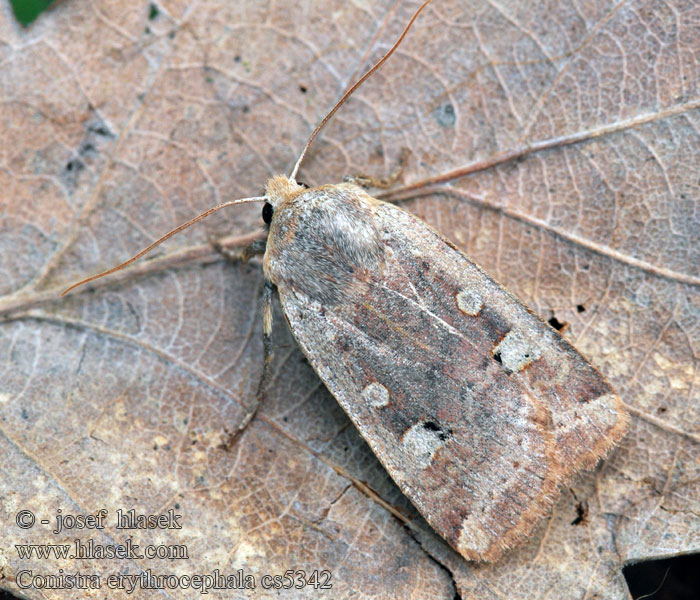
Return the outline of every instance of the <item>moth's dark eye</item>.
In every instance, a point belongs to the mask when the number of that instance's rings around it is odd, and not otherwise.
[[[265,224],[270,224],[272,219],[273,213],[273,208],[271,204],[267,202],[265,202],[262,209],[262,218]]]

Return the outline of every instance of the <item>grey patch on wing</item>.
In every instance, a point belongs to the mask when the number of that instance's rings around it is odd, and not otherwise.
[[[465,314],[469,316],[477,316],[483,308],[484,304],[483,300],[478,293],[463,290],[456,294],[456,300],[458,308]]]
[[[508,374],[521,371],[530,364],[539,359],[542,355],[542,344],[534,340],[530,339],[522,332],[514,329],[510,331],[492,351],[494,357],[502,366],[504,370]]]
[[[445,431],[436,423],[432,421],[423,421],[415,424],[405,431],[402,436],[401,440],[404,450],[414,458],[417,469],[424,470],[432,463],[435,453],[444,445],[451,435],[451,431]]]
[[[373,408],[383,408],[389,405],[389,392],[386,387],[376,382],[372,382],[363,389],[362,394],[363,399]]]

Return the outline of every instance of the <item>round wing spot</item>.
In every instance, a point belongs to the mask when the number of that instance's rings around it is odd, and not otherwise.
[[[542,345],[545,341],[540,341],[529,339],[524,333],[517,330],[511,330],[492,351],[493,358],[501,364],[505,372],[509,374],[521,371],[533,362],[539,359],[542,355],[543,350]]]
[[[481,523],[477,514],[472,513],[463,520],[457,542],[457,547],[460,553],[472,560],[484,560],[484,556],[492,547],[497,541],[497,537],[495,533],[485,526],[484,518]]]
[[[417,468],[422,470],[427,468],[432,463],[435,453],[444,445],[451,435],[451,431],[444,432],[439,425],[431,421],[417,423],[412,426],[403,433],[401,440],[405,451],[413,456]]]
[[[473,292],[463,290],[456,294],[456,300],[458,308],[465,314],[469,316],[477,316],[482,309],[484,304],[480,295],[474,292]]]
[[[373,382],[365,387],[362,392],[363,399],[373,408],[382,408],[388,406],[389,402],[389,392],[386,387],[376,382]]]

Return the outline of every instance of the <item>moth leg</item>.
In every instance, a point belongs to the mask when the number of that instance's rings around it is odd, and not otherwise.
[[[398,163],[392,173],[387,176],[378,178],[370,175],[360,174],[345,176],[342,181],[355,184],[366,189],[374,188],[377,189],[388,189],[397,181],[401,174],[405,165],[407,159],[410,154],[410,148],[402,148]]]
[[[263,291],[261,312],[263,320],[263,346],[264,358],[263,367],[256,396],[256,410],[264,398],[264,393],[269,375],[269,368],[273,355],[271,339],[273,314],[272,316],[272,298],[273,286],[271,282],[266,278]]]
[[[258,384],[254,406],[244,416],[242,421],[235,431],[231,432],[225,445],[226,449],[230,449],[255,416],[264,399],[264,395],[270,373],[270,366],[273,355],[271,340],[272,324],[272,301],[273,285],[270,281],[266,279],[264,285],[261,304],[261,308],[263,323],[263,345],[264,359],[262,371]]]
[[[261,239],[254,241],[244,249],[241,256],[241,260],[244,262],[248,262],[253,256],[258,255],[264,254],[266,250],[266,239]]]
[[[241,262],[247,262],[256,255],[264,254],[266,247],[266,240],[264,239],[255,240],[241,251],[229,249],[220,244],[217,240],[210,239],[209,242],[220,254],[234,263]]]

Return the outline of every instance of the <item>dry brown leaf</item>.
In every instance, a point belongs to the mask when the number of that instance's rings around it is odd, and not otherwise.
[[[228,236],[233,243],[260,228],[259,207],[238,207],[177,237],[134,269],[60,300],[58,292],[74,281],[119,262],[182,221],[219,201],[259,194],[266,177],[289,169],[310,130],[349,82],[393,41],[417,3],[381,1],[343,2],[83,2],[61,2],[26,31],[14,22],[5,4],[0,15],[0,181],[2,214],[0,244],[0,445],[5,464],[0,489],[0,588],[18,591],[12,580],[22,568],[42,574],[65,572],[185,574],[245,571],[258,579],[255,592],[212,591],[210,598],[278,597],[260,586],[260,577],[295,569],[331,571],[333,590],[290,590],[286,598],[454,598],[629,598],[621,568],[625,562],[700,550],[700,433],[698,356],[700,333],[700,100],[698,54],[700,6],[694,1],[549,3],[435,0],[392,60],[343,108],[314,147],[299,177],[308,183],[332,183],[357,170],[383,176],[394,168],[403,147],[412,151],[403,178],[408,207],[446,235],[545,318],[570,325],[564,334],[608,377],[635,416],[628,435],[605,464],[575,481],[530,542],[493,566],[468,564],[444,545],[416,515],[300,354],[278,311],[274,335],[276,354],[272,391],[255,420],[230,450],[224,445],[252,400],[262,364],[258,300],[262,282],[260,264],[231,265],[210,249],[208,238]],[[121,544],[131,534],[115,529],[53,533],[44,525],[21,531],[14,522],[18,510],[32,510],[40,520],[62,513],[93,513],[101,508],[182,513],[182,529],[133,531],[134,543],[186,544],[189,560],[20,560],[15,543],[71,543],[74,538]],[[110,591],[105,587],[89,597],[152,598],[155,592]],[[75,591],[23,590],[28,598],[76,598]],[[193,590],[169,589],[156,597],[193,598]],[[409,188],[427,180],[437,183],[414,193]],[[584,505],[588,517],[572,525]]]

